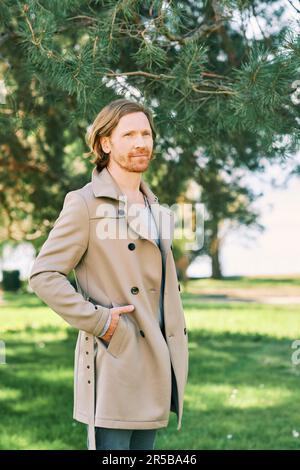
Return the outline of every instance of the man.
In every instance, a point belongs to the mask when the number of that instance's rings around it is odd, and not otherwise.
[[[62,210],[32,267],[29,281],[33,291],[68,323],[79,330],[75,352],[74,377],[74,419],[88,425],[88,449],[153,449],[156,430],[167,426],[170,410],[176,412],[178,420],[177,430],[181,429],[184,393],[188,372],[188,338],[171,244],[174,227],[174,216],[171,210],[159,204],[157,198],[140,175],[147,169],[152,158],[155,131],[150,110],[139,104],[123,98],[112,102],[101,110],[90,129],[88,139],[96,166],[92,173],[92,181],[85,186],[66,195]],[[74,269],[76,277],[77,292],[66,277]]]

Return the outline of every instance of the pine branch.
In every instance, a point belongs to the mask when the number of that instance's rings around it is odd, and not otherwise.
[[[111,71],[111,72],[103,74],[101,74],[98,72],[95,74],[99,75],[115,77],[120,76],[143,76],[160,80],[161,79],[174,79],[178,78],[176,76],[161,74],[157,75],[146,72],[141,71],[129,72],[124,72],[120,73]],[[223,89],[222,88],[215,91],[207,90],[203,89],[201,90],[194,85],[193,84],[191,88],[197,93],[212,94],[235,94],[237,93],[231,90]],[[203,86],[215,86],[213,85],[207,85],[203,84]],[[213,76],[216,74],[208,74]]]
[[[202,24],[195,30],[192,33],[190,32],[183,36],[175,36],[167,29],[165,25],[163,25],[163,33],[165,37],[169,40],[173,42],[177,42],[180,44],[184,45],[192,41],[196,41],[200,39],[208,36],[214,32],[220,29],[222,25],[222,22],[218,22],[212,25]]]
[[[176,76],[161,74],[157,75],[152,73],[142,71],[120,72],[121,73],[110,71],[109,73],[101,74],[98,72],[95,74],[106,76],[116,77],[117,76],[144,76],[150,78],[159,79],[174,79],[177,77]]]
[[[300,13],[300,10],[295,6],[291,0],[288,0],[288,3],[295,9],[297,13]]]
[[[220,94],[235,95],[238,93],[232,90],[221,89],[213,91],[211,90],[201,90],[195,86],[193,85],[192,84],[192,88],[195,92],[199,93],[208,94]]]

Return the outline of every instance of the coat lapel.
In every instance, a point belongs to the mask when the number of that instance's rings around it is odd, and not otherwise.
[[[118,201],[121,209],[125,210],[125,216],[127,219],[128,227],[140,237],[148,240],[156,246],[155,241],[151,239],[150,234],[145,226],[138,221],[136,215],[127,210],[125,197],[116,181],[106,167],[99,173],[95,167],[92,172],[92,186],[93,192],[96,197],[102,197],[111,198]],[[148,199],[155,222],[158,229],[160,240],[160,246],[165,255],[170,248],[172,242],[174,230],[174,214],[171,209],[168,208],[159,204],[157,196],[153,193],[146,182],[141,178],[140,188],[147,198]]]
[[[151,210],[157,227],[159,232],[160,244],[162,251],[166,254],[170,248],[172,242],[174,230],[174,215],[172,211],[168,208],[161,205],[157,203],[152,203],[154,204],[150,204]]]

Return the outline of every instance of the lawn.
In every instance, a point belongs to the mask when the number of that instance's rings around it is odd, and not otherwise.
[[[300,304],[271,305],[249,302],[206,301],[201,298],[201,292],[208,289],[249,289],[265,287],[277,294],[280,289],[288,287],[299,292],[300,279],[263,280],[241,278],[224,281],[190,280],[181,291],[188,330],[190,356],[188,384],[186,389],[182,430],[176,431],[176,415],[171,413],[168,427],[158,430],[155,449],[300,449],[300,424],[299,401],[300,366],[292,363],[292,342],[300,337]],[[0,449],[86,449],[86,426],[73,420],[73,363],[77,331],[69,326],[58,316],[31,294],[5,294],[0,309],[0,340],[5,341],[6,364],[0,364]]]

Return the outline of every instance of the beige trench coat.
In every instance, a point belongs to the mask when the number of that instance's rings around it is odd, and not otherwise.
[[[124,429],[151,429],[167,427],[170,410],[177,414],[177,430],[180,430],[183,410],[184,392],[188,374],[188,336],[171,244],[174,233],[174,214],[172,210],[159,204],[157,198],[142,178],[140,188],[147,197],[160,234],[162,252],[145,230],[126,209],[126,203],[119,186],[106,168],[99,173],[94,167],[91,182],[77,190],[67,193],[62,210],[32,267],[29,283],[34,292],[68,323],[79,331],[75,352],[74,369],[74,400],[73,419],[88,424],[89,450],[95,450],[95,426]],[[133,312],[121,315],[116,329],[108,346],[98,337],[108,318],[111,307],[132,304],[136,307]],[[165,280],[163,301],[165,329],[161,330],[158,315],[161,279]],[[66,277],[74,269],[78,289],[76,290]]]

